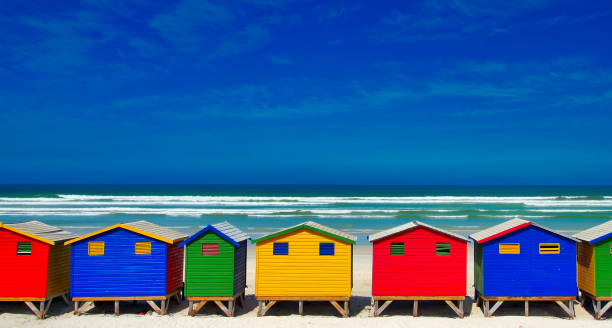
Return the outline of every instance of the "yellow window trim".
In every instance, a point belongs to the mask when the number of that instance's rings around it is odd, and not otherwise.
[[[88,255],[104,255],[105,249],[105,242],[103,241],[91,241],[89,242],[88,243]]]
[[[520,254],[520,243],[500,243],[499,246],[499,254]]]
[[[138,255],[150,255],[151,253],[151,242],[135,242],[135,254]]]
[[[539,254],[560,254],[560,244],[558,243],[539,243]]]

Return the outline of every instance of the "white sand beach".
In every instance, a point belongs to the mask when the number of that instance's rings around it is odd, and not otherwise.
[[[254,247],[249,247],[248,262],[248,285],[245,309],[237,308],[236,317],[227,318],[213,305],[207,304],[196,317],[187,316],[187,301],[179,305],[171,303],[168,315],[146,314],[149,310],[147,304],[127,302],[121,303],[121,315],[117,317],[113,315],[113,305],[109,302],[101,304],[84,315],[76,316],[72,314],[72,307],[56,300],[52,305],[47,319],[39,320],[29,312],[22,302],[0,302],[0,327],[55,327],[59,328],[104,327],[116,326],[121,327],[241,327],[261,328],[282,327],[376,327],[488,327],[610,327],[610,319],[598,321],[594,319],[592,314],[576,304],[576,319],[570,321],[566,315],[556,304],[549,302],[531,303],[530,317],[523,317],[523,303],[506,303],[490,318],[485,318],[481,309],[471,302],[466,303],[466,318],[458,319],[449,307],[443,302],[420,302],[420,317],[413,318],[411,302],[394,302],[381,316],[376,318],[371,315],[370,297],[371,281],[371,246],[356,246],[354,261],[354,280],[353,296],[350,306],[351,318],[341,318],[334,308],[327,302],[305,302],[304,307],[304,317],[299,316],[297,302],[282,302],[277,304],[263,317],[257,317],[256,301],[254,297]],[[472,277],[472,263],[470,259],[468,268],[470,284]]]

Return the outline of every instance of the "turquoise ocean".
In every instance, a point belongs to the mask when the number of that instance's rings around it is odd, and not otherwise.
[[[413,220],[417,220],[466,235],[512,218],[522,218],[570,234],[612,219],[612,187],[542,186],[377,186],[205,185],[0,185],[0,222],[9,223],[35,219],[80,234],[87,233],[113,224],[143,219],[190,234],[207,225],[226,220],[245,231],[253,238],[307,220],[312,220],[357,235],[359,244],[367,244],[366,235]]]

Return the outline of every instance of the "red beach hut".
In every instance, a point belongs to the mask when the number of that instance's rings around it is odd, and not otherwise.
[[[418,316],[418,300],[444,300],[459,317],[464,316],[463,305],[467,292],[467,248],[468,239],[460,235],[437,228],[418,221],[414,221],[368,236],[369,241],[373,243],[373,267],[372,292],[374,307],[374,315],[378,316],[395,300],[413,300],[413,315]],[[379,301],[386,301],[382,306],[378,306]],[[459,301],[457,306],[453,301]]]
[[[0,221],[0,301],[23,301],[37,317],[44,319],[52,301],[55,297],[60,297],[68,304],[66,297],[69,289],[70,275],[70,246],[63,246],[63,241],[77,237],[77,235],[43,223],[38,221],[31,221],[21,223],[5,224]],[[40,306],[34,305],[39,302]]]

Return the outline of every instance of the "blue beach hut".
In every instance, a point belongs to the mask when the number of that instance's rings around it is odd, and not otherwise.
[[[145,221],[132,222],[117,224],[66,242],[65,245],[72,245],[71,254],[71,270],[70,293],[75,305],[75,314],[82,314],[92,306],[94,301],[115,301],[115,314],[119,315],[119,301],[146,301],[154,311],[160,314],[166,314],[169,299],[173,296],[177,298],[183,286],[183,249],[178,247],[179,243],[188,237],[180,233]],[[160,300],[160,307],[154,302]],[[78,302],[85,302],[80,308]]]
[[[529,301],[555,301],[572,319],[574,315],[573,302],[577,295],[576,272],[576,240],[558,233],[529,221],[514,219],[473,234],[469,236],[474,240],[474,281],[476,290],[478,294],[478,303],[483,302],[485,316],[490,317],[504,301],[525,301],[525,316],[529,315]],[[493,307],[489,307],[489,301],[496,301]],[[563,302],[568,301],[567,307]]]

